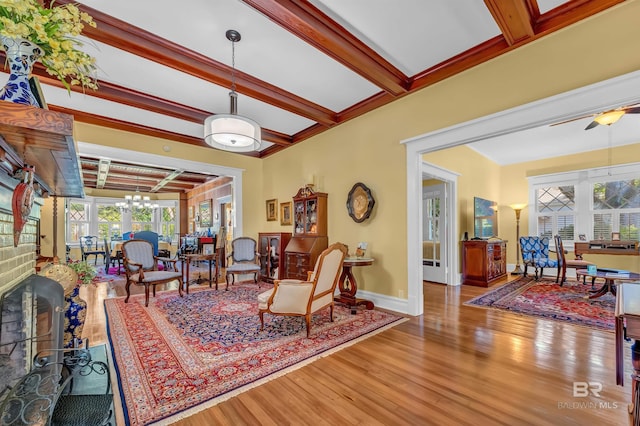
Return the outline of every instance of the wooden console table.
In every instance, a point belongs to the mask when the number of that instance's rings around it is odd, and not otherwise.
[[[640,254],[637,243],[633,241],[600,240],[599,240],[594,240],[586,242],[574,242],[574,250],[576,259],[582,259],[582,255],[586,253],[591,254],[601,254],[624,255],[634,255],[636,256]]]
[[[352,271],[352,267],[357,266],[367,266],[373,264],[374,260],[373,258],[345,258],[343,262],[343,269],[339,281],[340,295],[335,297],[334,300],[351,307],[351,313],[355,314],[357,305],[365,305],[366,309],[370,310],[374,309],[374,303],[368,300],[356,298],[357,287],[357,283]]]

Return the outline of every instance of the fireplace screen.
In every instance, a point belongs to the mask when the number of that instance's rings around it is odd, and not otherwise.
[[[51,357],[50,362],[60,364],[62,357],[62,352],[57,350],[63,347],[63,326],[64,298],[62,286],[53,280],[37,275],[32,275],[27,278],[0,296],[0,401],[4,400],[7,393],[32,369],[34,358],[37,354]]]

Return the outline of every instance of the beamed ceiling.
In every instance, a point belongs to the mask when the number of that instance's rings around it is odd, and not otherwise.
[[[242,154],[265,158],[338,125],[612,7],[624,0],[484,0],[437,1],[433,0],[308,0],[184,0],[180,2],[161,0],[84,0],[78,5],[95,19],[97,28],[84,28],[85,51],[97,57],[99,90],[83,92],[75,86],[71,95],[38,64],[33,73],[39,77],[49,109],[74,115],[75,121],[151,136],[190,145],[206,147],[202,136],[204,119],[211,114],[229,112],[229,90],[231,83],[231,44],[224,35],[229,28],[241,32],[242,40],[236,44],[235,58],[238,113],[261,123],[263,144],[259,152]],[[104,187],[129,190],[139,185],[157,191],[183,191],[212,177],[175,169],[165,170],[133,164],[126,167],[113,160]],[[95,176],[98,158],[81,157],[85,186],[91,188],[101,185]],[[217,151],[212,149],[208,162],[215,162]],[[68,0],[56,0],[55,4],[72,3]],[[155,187],[170,175],[171,181]]]

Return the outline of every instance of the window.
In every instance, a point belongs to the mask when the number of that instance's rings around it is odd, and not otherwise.
[[[536,189],[536,212],[538,227],[538,235],[552,239],[553,235],[558,234],[565,240],[574,240],[575,208],[576,208],[575,195],[575,185],[564,185],[562,186],[547,186]]]
[[[131,229],[134,233],[142,231],[149,231],[153,230],[153,209],[145,207],[141,208],[136,208],[131,211]]]
[[[540,176],[529,178],[530,196],[530,205],[535,205],[535,211],[530,212],[529,226],[531,234],[550,237],[558,233],[565,241],[575,241],[580,234],[585,234],[587,240],[601,239],[610,240],[613,233],[619,233],[621,240],[639,241],[640,235],[640,164],[627,164],[617,166]]]
[[[593,183],[593,234],[595,239],[611,239],[612,232],[619,232],[621,240],[638,240],[638,230],[640,223],[640,178],[610,181],[601,181]]]
[[[130,211],[123,211],[114,204],[121,199],[87,197],[83,199],[67,199],[67,232],[66,239],[67,243],[78,244],[80,236],[89,235],[97,235],[100,242],[105,238],[109,240],[121,237],[124,232],[152,231],[165,236],[173,236],[177,231],[177,220],[179,213],[176,201],[170,200],[158,200],[159,208],[137,208]]]
[[[105,238],[108,240],[115,238],[117,238],[122,235],[122,213],[120,209],[113,204],[97,204],[98,232],[98,238],[100,242]]]
[[[160,230],[160,234],[164,237],[166,241],[170,241],[177,234],[176,219],[176,207],[161,207],[160,214],[161,219]]]
[[[67,239],[68,242],[79,242],[80,237],[87,235],[89,235],[90,221],[90,203],[80,200],[70,200],[68,204],[67,213],[68,232]]]

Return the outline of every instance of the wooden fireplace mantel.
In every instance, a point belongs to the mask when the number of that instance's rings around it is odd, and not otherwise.
[[[39,183],[43,189],[51,195],[56,195],[60,197],[71,197],[84,198],[83,182],[73,137],[73,116],[66,114],[35,107],[22,105],[6,101],[0,101],[0,168],[10,174],[21,168],[26,164],[35,166],[35,182]]]

